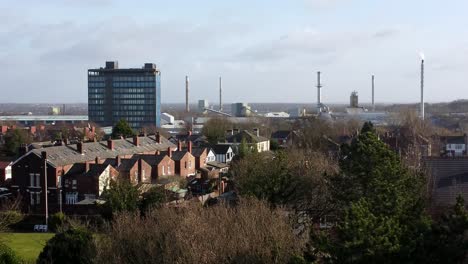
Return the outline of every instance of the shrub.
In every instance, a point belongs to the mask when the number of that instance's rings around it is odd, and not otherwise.
[[[12,264],[21,263],[21,261],[19,257],[7,246],[4,244],[0,243],[0,263],[3,264]]]
[[[115,216],[111,228],[106,235],[100,236],[97,244],[98,250],[97,263],[215,263],[287,263],[291,260],[300,263],[294,256],[301,256],[303,241],[294,236],[292,229],[282,211],[270,209],[269,204],[255,200],[242,200],[237,207],[229,207],[222,205],[205,208],[195,205],[184,208],[168,208],[164,207],[151,211],[143,218],[137,213],[123,213]]]
[[[49,230],[53,232],[56,232],[66,223],[67,219],[66,215],[60,212],[53,214],[49,219],[48,226]]]
[[[40,254],[37,261],[38,264],[55,263],[85,264],[92,263],[96,253],[96,249],[93,240],[92,234],[86,230],[82,229],[70,229],[64,232],[56,234],[53,238],[49,240],[43,250]]]

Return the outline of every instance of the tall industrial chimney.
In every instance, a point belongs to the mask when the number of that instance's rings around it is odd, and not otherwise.
[[[420,111],[421,119],[424,120],[425,118],[424,100],[424,57],[422,57],[421,64],[421,96]]]
[[[374,99],[375,93],[374,95],[375,83],[375,77],[376,76],[372,75],[372,111],[375,111],[375,103]]]
[[[223,78],[219,77],[219,111],[222,111],[223,110],[222,101],[222,79]]]
[[[317,113],[319,114],[321,111],[322,104],[321,101],[321,87],[322,89],[321,80],[321,73],[319,70],[317,73]]]
[[[185,77],[186,91],[186,112],[188,113],[190,111],[189,106],[189,77],[187,76]]]

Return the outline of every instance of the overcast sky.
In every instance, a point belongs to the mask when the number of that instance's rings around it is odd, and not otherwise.
[[[350,93],[358,90],[361,102],[369,102],[371,93],[371,74],[376,74],[376,102],[417,102],[419,98],[419,51],[426,54],[426,100],[432,102],[468,98],[468,0],[230,0],[149,0],[145,1],[83,0],[0,0],[0,102],[47,102],[58,103],[87,102],[87,69],[104,66],[106,60],[118,60],[120,67],[140,67],[146,62],[155,62],[162,73],[162,103],[183,102],[185,74],[191,77],[191,102],[205,98],[212,102],[217,101],[218,77],[223,76],[224,102],[316,102],[316,71],[323,71],[323,102],[348,102]]]

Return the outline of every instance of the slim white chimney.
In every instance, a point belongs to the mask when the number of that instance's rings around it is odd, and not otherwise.
[[[222,79],[223,78],[219,77],[219,111],[222,111],[223,110],[222,103]]]
[[[321,111],[322,104],[321,101],[321,87],[322,89],[321,80],[321,73],[319,70],[317,73],[317,113],[319,114]]]
[[[186,93],[186,112],[188,113],[190,111],[189,106],[189,77],[187,76],[185,77]]]
[[[374,99],[375,93],[374,95],[375,83],[375,77],[376,76],[372,75],[372,111],[375,111],[375,103]]]
[[[421,94],[420,111],[421,119],[424,120],[425,118],[424,100],[424,57],[422,57],[421,64]]]

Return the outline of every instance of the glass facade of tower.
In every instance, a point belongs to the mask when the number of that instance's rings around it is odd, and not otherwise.
[[[156,68],[155,64],[146,63],[144,67],[140,69],[118,69],[117,62],[106,62],[106,68],[88,70],[88,110],[89,120],[103,126],[112,126],[121,119],[126,120],[133,129],[140,129],[146,127],[160,126],[161,101],[161,92],[160,71]]]

